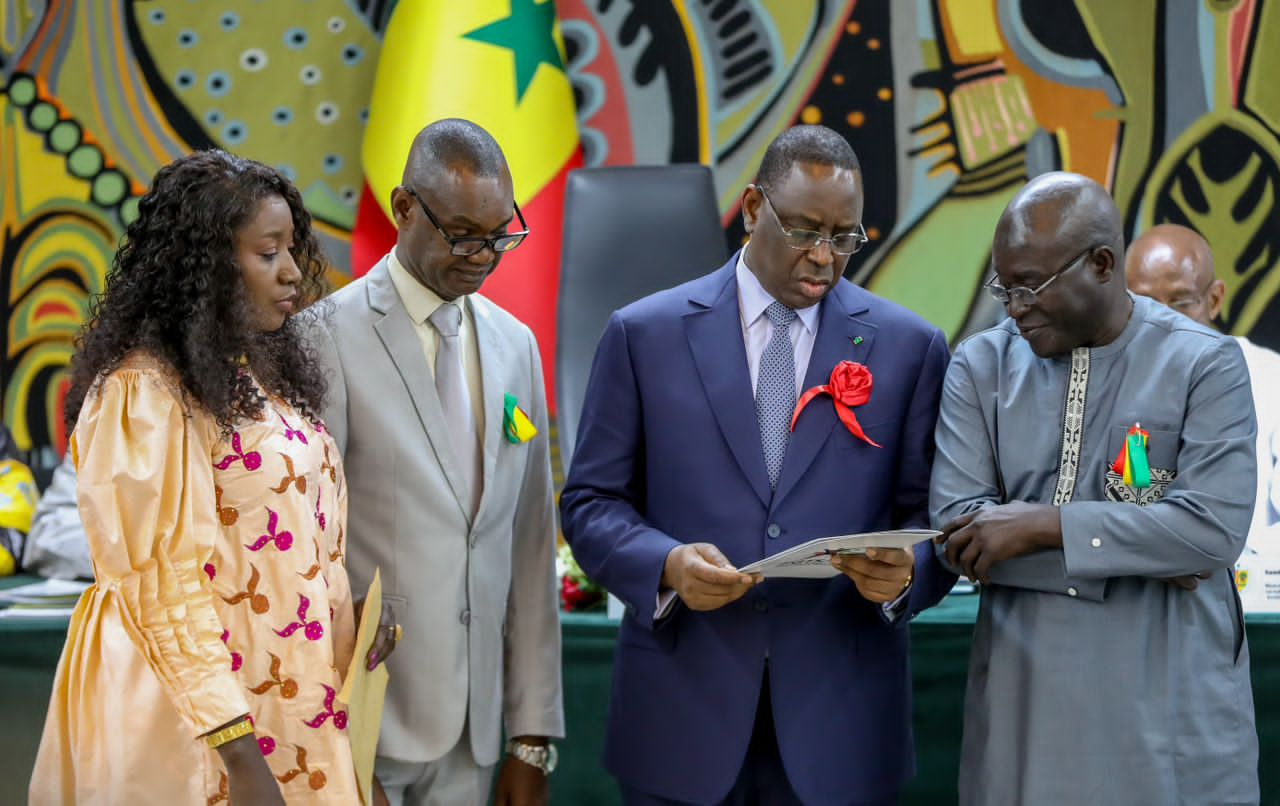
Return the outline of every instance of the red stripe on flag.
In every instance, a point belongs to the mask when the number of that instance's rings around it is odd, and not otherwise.
[[[493,301],[531,328],[538,342],[546,386],[549,414],[553,416],[556,410],[555,391],[555,365],[564,201],[568,172],[582,166],[582,156],[579,148],[560,171],[522,210],[531,234],[519,248],[504,256],[498,268],[485,282],[480,293]]]
[[[351,275],[353,279],[363,276],[392,249],[396,242],[397,230],[392,221],[390,221],[374,197],[371,189],[366,181],[363,186],[351,243]]]

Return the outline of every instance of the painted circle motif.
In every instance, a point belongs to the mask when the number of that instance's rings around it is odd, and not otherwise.
[[[93,181],[91,193],[94,203],[106,207],[117,205],[124,200],[128,191],[128,182],[120,172],[115,170],[107,170],[98,174]]]
[[[240,64],[243,69],[249,72],[258,72],[265,68],[269,62],[267,53],[262,48],[251,48],[242,53],[240,59]]]
[[[31,127],[42,133],[47,133],[58,121],[58,112],[53,105],[43,101],[35,104],[31,109],[28,117]]]
[[[327,101],[317,105],[315,114],[317,121],[323,125],[327,125],[332,123],[338,119],[339,113],[338,106],[332,102]]]
[[[82,135],[81,127],[75,121],[65,120],[56,124],[50,131],[48,135],[48,143],[55,152],[64,155],[68,154],[80,144]]]
[[[84,144],[75,148],[68,157],[68,166],[71,173],[78,178],[87,179],[95,175],[103,168],[104,162],[101,151],[94,145]]]
[[[37,99],[37,90],[35,81],[29,77],[23,76],[13,80],[10,84],[7,91],[10,98],[14,104],[20,107],[26,107]]]

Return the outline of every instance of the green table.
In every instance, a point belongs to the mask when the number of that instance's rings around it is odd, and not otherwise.
[[[967,657],[977,603],[977,596],[954,596],[917,618],[912,625],[912,657],[918,774],[907,791],[904,803],[936,805],[954,803]],[[553,777],[553,803],[569,806],[603,806],[619,803],[613,780],[602,771],[600,764],[617,624],[598,614],[565,614],[562,619],[566,721],[569,738],[561,747],[561,769]],[[65,638],[65,619],[16,622],[0,621],[0,711],[6,724],[0,732],[0,804],[23,804],[51,689],[54,670]],[[1280,616],[1250,616],[1247,623],[1262,758],[1275,758],[1280,752]],[[1280,803],[1280,771],[1262,765],[1263,803]],[[0,580],[0,589],[32,580],[12,577]]]

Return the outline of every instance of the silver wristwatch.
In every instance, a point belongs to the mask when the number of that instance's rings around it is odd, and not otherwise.
[[[542,771],[544,775],[550,775],[556,768],[558,761],[558,753],[555,745],[549,743],[544,746],[527,744],[510,738],[505,747],[506,752],[525,764],[535,767]]]

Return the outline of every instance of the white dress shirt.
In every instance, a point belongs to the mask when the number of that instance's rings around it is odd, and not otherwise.
[[[417,281],[399,261],[394,248],[388,258],[389,276],[413,324],[433,379],[440,333],[427,319],[441,306],[449,304],[458,305],[462,310],[458,336],[460,342],[464,376],[473,413],[477,440],[482,440],[484,421],[480,364],[472,307],[467,295],[448,303],[429,288]]]
[[[1257,499],[1245,551],[1280,556],[1280,353],[1254,344],[1244,337],[1237,338],[1245,358],[1251,382],[1257,420]]]

